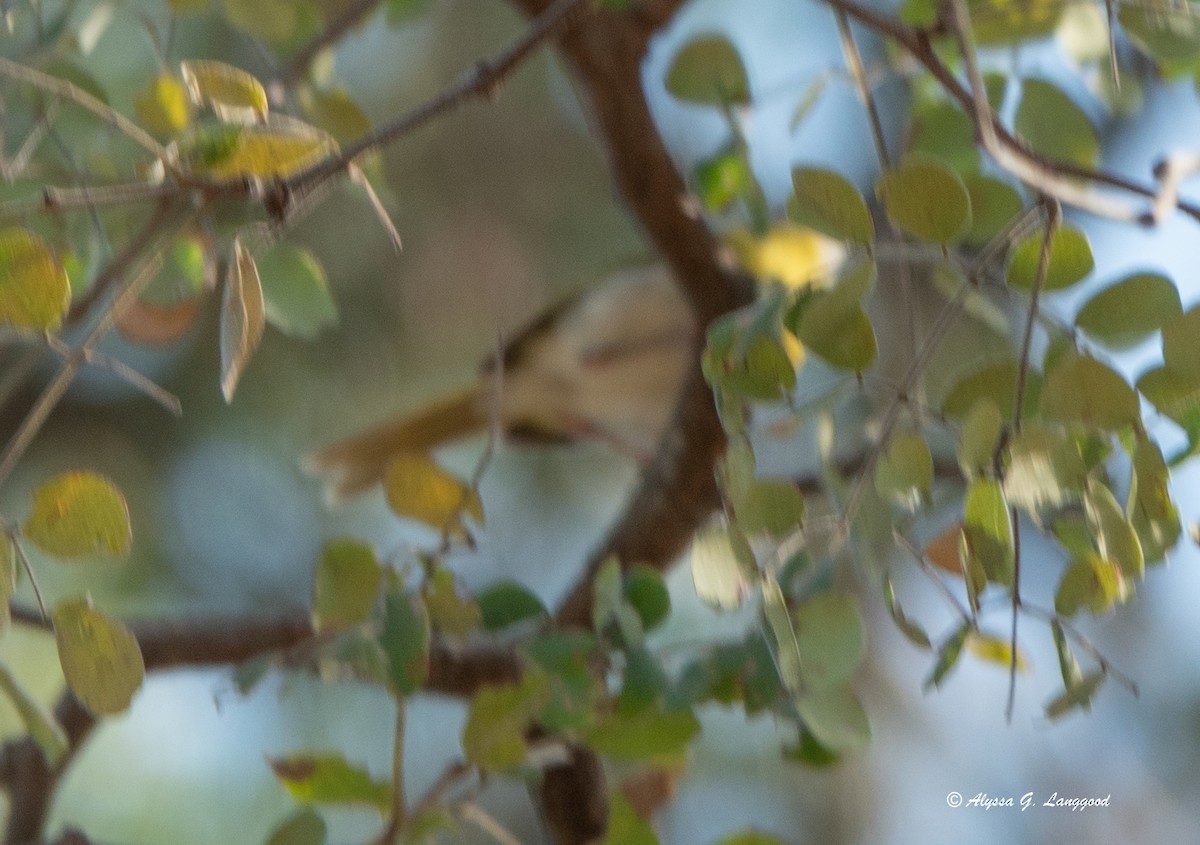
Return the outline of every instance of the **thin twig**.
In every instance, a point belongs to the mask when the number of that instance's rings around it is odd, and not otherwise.
[[[1103,672],[1134,695],[1139,695],[1138,684],[1128,675],[1116,668],[1111,662],[1087,637],[1056,613],[1028,603],[1022,603],[1021,608],[1022,612],[1046,622],[1057,622],[1066,634],[1072,638],[1087,654],[1095,660]]]
[[[961,604],[953,593],[943,580],[925,554],[902,531],[894,531],[893,535],[895,542],[912,556],[922,571],[934,585],[954,611],[959,615],[964,624],[972,622],[973,617]]]
[[[392,797],[390,817],[378,841],[380,845],[394,845],[407,824],[408,810],[405,788],[404,756],[407,701],[401,696],[395,696],[395,705],[396,709],[392,758]]]
[[[281,66],[276,79],[285,87],[290,85],[306,73],[311,63],[318,53],[338,40],[380,5],[381,0],[355,0],[331,20],[327,24],[323,30],[294,54]]]
[[[35,572],[27,555],[14,532],[10,529],[7,533],[12,546],[29,580],[34,593],[42,620],[48,622],[50,617]]]

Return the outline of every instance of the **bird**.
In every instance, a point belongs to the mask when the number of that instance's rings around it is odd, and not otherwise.
[[[561,303],[532,322],[482,365],[480,375],[471,383],[416,410],[393,417],[364,432],[326,446],[305,459],[304,468],[325,480],[326,498],[336,505],[366,492],[384,479],[389,461],[400,452],[426,452],[449,442],[486,431],[494,422],[512,440],[568,442],[583,438],[600,439],[646,463],[651,459],[670,422],[683,382],[698,356],[698,327],[692,310],[669,271],[660,264],[623,268],[593,287]]]

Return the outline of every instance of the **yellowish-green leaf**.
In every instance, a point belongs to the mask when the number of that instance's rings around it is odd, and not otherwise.
[[[971,201],[972,221],[970,229],[964,238],[966,243],[974,245],[986,244],[999,234],[1022,211],[1022,201],[1018,192],[1009,184],[993,177],[971,174],[963,178]]]
[[[433,628],[442,633],[453,636],[464,636],[480,628],[482,624],[482,616],[479,604],[459,594],[453,572],[445,568],[438,568],[425,584],[425,603]]]
[[[933,460],[928,444],[920,434],[913,432],[900,432],[893,436],[877,465],[874,479],[876,488],[882,497],[908,510],[916,511],[922,503],[927,500],[932,490],[933,474]]]
[[[52,331],[60,325],[70,301],[71,290],[67,275],[51,250],[38,236],[23,228],[13,227],[0,230],[0,322],[20,327]]]
[[[1042,284],[1042,290],[1059,290],[1073,285],[1085,278],[1094,268],[1094,258],[1086,234],[1080,229],[1071,225],[1064,225],[1057,228],[1050,239],[1049,258],[1045,275]],[[1035,283],[1045,237],[1043,232],[1034,232],[1023,239],[1013,249],[1009,264],[1007,278],[1009,285],[1030,291]]]
[[[862,620],[857,601],[853,595],[828,592],[820,592],[815,594],[798,607],[793,616],[805,690],[824,690],[844,684],[853,676],[865,653],[865,642]]]
[[[1014,561],[1013,529],[1007,501],[999,484],[989,479],[977,479],[968,488],[964,512],[963,532],[969,557],[977,561],[990,581],[1004,585],[1012,584]]]
[[[383,627],[379,637],[379,642],[388,658],[390,684],[393,691],[403,696],[411,695],[422,687],[427,679],[429,670],[431,629],[429,616],[422,598],[419,594],[407,592],[401,585],[395,585],[386,593]]]
[[[1038,79],[1025,79],[1022,84],[1022,93],[1014,120],[1014,127],[1018,135],[1036,151],[1050,158],[1093,168],[1099,161],[1100,148],[1095,129],[1086,115],[1067,95],[1054,85]]]
[[[645,708],[632,713],[613,713],[587,735],[587,739],[595,750],[613,757],[629,760],[647,760],[662,765],[679,764],[685,759],[688,745],[700,730],[700,724],[694,714],[687,710],[665,712],[654,708]]]
[[[1094,554],[1073,561],[1061,578],[1055,597],[1055,611],[1064,616],[1071,616],[1085,607],[1098,616],[1110,610],[1115,604],[1124,602],[1130,596],[1131,588],[1118,565]]]
[[[190,121],[189,101],[187,89],[174,75],[164,73],[152,78],[145,88],[134,97],[134,111],[144,127],[154,134],[164,137],[172,137],[186,128]]]
[[[805,726],[824,747],[834,752],[850,752],[864,749],[869,743],[871,733],[870,726],[865,710],[855,694],[847,687],[835,687],[826,690],[807,691],[796,699],[796,709]]]
[[[300,88],[299,95],[300,103],[306,117],[316,126],[328,133],[341,144],[358,138],[366,134],[370,129],[370,121],[359,105],[342,89],[317,89],[310,86]]]
[[[906,615],[896,598],[894,588],[890,577],[886,577],[884,584],[884,597],[886,606],[890,615],[897,626],[909,641],[919,648],[927,650],[931,647],[931,641],[925,630]]]
[[[816,168],[795,168],[792,173],[795,194],[788,205],[788,217],[798,224],[812,228],[832,238],[866,244],[874,241],[874,225],[865,201],[857,188],[844,177],[834,171]]]
[[[1169,549],[1174,546],[1181,533],[1181,526],[1178,507],[1170,496],[1168,470],[1159,446],[1148,438],[1140,438],[1136,447],[1133,460],[1134,478],[1131,485],[1129,510],[1132,523],[1141,541],[1146,562],[1151,563],[1161,561]]]
[[[344,805],[368,805],[383,811],[390,807],[392,791],[389,783],[373,779],[364,769],[350,764],[342,756],[335,754],[300,754],[292,756],[268,759],[270,766],[287,791],[295,800],[306,803],[330,803]]]
[[[483,685],[472,699],[462,737],[463,750],[469,760],[487,770],[503,771],[515,768],[524,761],[526,750],[525,734],[550,696],[546,674],[535,671],[527,671],[518,683],[499,685]]]
[[[1141,577],[1144,573],[1144,557],[1137,533],[1108,487],[1102,484],[1096,483],[1091,485],[1085,498],[1085,508],[1089,524],[1095,537],[1100,556],[1118,565],[1123,575],[1127,577]]]
[[[878,191],[889,217],[902,229],[921,240],[943,244],[958,240],[969,231],[972,219],[970,197],[962,178],[946,164],[932,156],[914,155],[907,158],[898,168],[888,171],[879,182]]]
[[[318,562],[314,584],[313,613],[314,628],[319,632],[334,630],[359,624],[368,619],[378,597],[382,579],[382,569],[371,546],[355,540],[342,539],[330,542],[325,547]]]
[[[65,732],[48,710],[24,689],[10,672],[6,665],[0,663],[0,693],[7,697],[49,765],[53,767],[62,760],[69,747]]]
[[[810,228],[790,223],[782,223],[774,226],[761,236],[737,229],[727,237],[727,242],[744,268],[759,279],[779,282],[790,288],[803,288],[813,284],[826,285],[832,279],[845,257],[845,249],[841,244]]]
[[[962,419],[981,398],[990,399],[1001,412],[1002,417],[1007,421],[1011,421],[1014,413],[1014,400],[1018,375],[1018,362],[1010,358],[989,365],[964,377],[957,382],[942,402],[942,410],[949,416]],[[1025,408],[1027,412],[1037,406],[1037,398],[1041,394],[1042,380],[1037,373],[1030,371],[1027,375]]]
[[[235,26],[251,35],[271,43],[285,42],[295,33],[299,20],[299,5],[297,0],[222,0],[223,8],[227,19]]]
[[[189,168],[216,178],[232,178],[242,176],[283,179],[316,163],[336,150],[336,144],[331,137],[299,121],[273,116],[266,125],[202,127],[185,137],[179,144],[179,158]]]
[[[98,715],[115,714],[126,709],[142,682],[144,675],[144,664],[139,645],[131,632],[120,622],[92,609],[86,600],[73,600],[59,605],[52,615],[59,657],[63,672],[71,691],[84,707]]]
[[[1185,5],[1181,6],[1164,0],[1150,0],[1144,3],[1123,3],[1118,6],[1117,17],[1126,34],[1136,47],[1169,69],[1193,66],[1196,59],[1200,57],[1200,22],[1196,19],[1193,9]]]
[[[265,89],[259,80],[247,72],[226,63],[210,60],[193,60],[181,62],[181,76],[193,101],[200,105],[207,102],[221,121],[242,124],[260,123],[266,120],[269,110],[269,102]]]
[[[802,344],[833,366],[861,372],[874,362],[878,349],[874,328],[857,296],[845,294],[838,288],[817,297],[804,309],[796,329],[796,335]]]
[[[310,807],[302,807],[276,826],[266,840],[265,845],[325,845],[327,838],[327,828],[324,819]]]
[[[1140,408],[1136,392],[1120,375],[1094,358],[1072,354],[1065,357],[1048,373],[1040,397],[1039,410],[1049,418],[1068,424],[1076,423],[1108,430],[1140,425]]]
[[[240,239],[235,239],[233,253],[225,283],[220,322],[220,339],[222,372],[221,387],[226,402],[231,402],[241,376],[257,348],[262,336],[265,324],[263,292],[257,266],[253,257],[241,244]]]
[[[958,462],[965,476],[969,479],[990,473],[993,469],[1003,427],[1003,420],[996,403],[984,395],[976,401],[962,423],[958,453]]]
[[[384,488],[388,504],[397,515],[419,521],[440,530],[448,529],[461,533],[460,516],[466,515],[478,522],[483,522],[482,504],[477,493],[441,467],[426,454],[418,452],[400,452],[393,456],[388,464],[384,480]]]
[[[666,77],[666,90],[680,99],[697,104],[717,106],[749,104],[750,96],[748,79],[739,52],[725,36],[713,35],[696,38],[683,47],[675,56]]]
[[[1110,348],[1121,349],[1134,345],[1162,327],[1168,320],[1182,313],[1179,291],[1173,282],[1164,275],[1153,273],[1138,273],[1126,277],[1095,295],[1083,306],[1076,317],[1075,324],[1096,339]]]
[[[1163,355],[1166,368],[1181,377],[1193,381],[1200,379],[1200,306],[1195,306],[1182,314],[1169,319],[1162,325]]]
[[[63,558],[101,556],[122,558],[129,554],[132,537],[127,504],[120,490],[105,477],[95,473],[76,471],[56,476],[45,482],[35,491],[33,509],[23,528],[24,535],[46,552]]]
[[[967,638],[965,645],[966,650],[979,659],[999,665],[1007,670],[1012,666],[1013,654],[1011,641],[1008,639],[978,632],[973,632]],[[1029,672],[1029,661],[1023,652],[1018,648],[1016,654],[1016,668],[1018,672],[1025,673]]]
[[[335,303],[329,289],[324,269],[312,253],[304,249],[281,243],[268,251],[257,263],[263,291],[266,321],[285,334],[307,340],[314,340],[323,329],[336,324],[338,315]]]
[[[743,604],[747,591],[747,584],[742,565],[739,561],[731,542],[728,529],[719,523],[712,523],[698,534],[693,542],[690,560],[692,576],[697,595],[706,604],[719,609],[735,609]]]
[[[603,838],[599,841],[599,845],[659,845],[659,840],[650,824],[638,814],[623,793],[619,790],[611,790],[608,818],[608,826]]]

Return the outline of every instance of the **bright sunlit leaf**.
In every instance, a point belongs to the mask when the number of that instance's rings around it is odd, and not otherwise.
[[[135,96],[134,103],[135,112],[144,127],[157,135],[164,137],[172,137],[187,127],[190,117],[188,92],[181,81],[173,75],[164,73],[152,78],[145,88]]]
[[[484,520],[482,504],[477,493],[457,478],[439,466],[429,455],[419,452],[399,452],[389,460],[384,479],[384,489],[389,507],[399,516],[414,519],[439,530],[448,530],[461,534],[460,518],[465,515],[480,523]]]
[[[266,120],[269,109],[268,97],[262,83],[249,73],[226,63],[209,60],[191,60],[180,63],[181,75],[190,97],[197,104],[208,103],[219,118],[225,122],[243,124],[260,123]]]
[[[70,302],[71,291],[68,277],[50,249],[37,235],[23,228],[12,227],[0,230],[0,322],[20,327],[52,331],[59,326]]]

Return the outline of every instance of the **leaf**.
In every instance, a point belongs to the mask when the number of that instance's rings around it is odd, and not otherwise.
[[[789,845],[785,841],[772,835],[751,829],[747,829],[721,839],[716,845]]]
[[[813,229],[786,222],[773,226],[760,236],[741,230],[736,230],[727,237],[727,242],[744,268],[759,279],[779,282],[790,289],[803,289],[809,286],[827,283],[834,275],[844,260],[845,250],[841,244],[826,237]]]
[[[272,116],[266,125],[244,126],[199,127],[187,134],[175,145],[177,158],[188,169],[218,179],[257,177],[264,179],[284,179],[309,167],[337,151],[337,146],[331,137],[308,125],[296,120]]]
[[[342,88],[318,89],[311,86],[301,86],[298,91],[299,100],[305,115],[313,124],[326,132],[340,143],[345,143],[358,139],[370,131],[371,124],[369,119],[358,104]]]
[[[388,506],[399,516],[414,519],[439,530],[449,530],[453,533],[462,533],[461,515],[469,516],[477,522],[483,523],[482,503],[477,493],[457,478],[445,471],[429,455],[418,452],[398,452],[389,460],[384,479],[384,488]]]
[[[1192,64],[1200,55],[1200,29],[1191,9],[1187,7],[1178,7],[1168,2],[1153,1],[1142,4],[1122,4],[1118,6],[1117,18],[1129,39],[1138,49],[1169,68]]]
[[[893,584],[888,576],[884,583],[884,596],[886,607],[894,622],[907,639],[916,646],[928,650],[931,646],[931,642],[926,632],[918,625],[909,619],[896,599]]]
[[[1123,575],[1127,577],[1142,577],[1144,573],[1144,557],[1137,533],[1113,495],[1112,491],[1102,484],[1096,483],[1091,485],[1084,500],[1088,522],[1096,539],[1097,548],[1101,557],[1118,565]]]
[[[134,97],[134,110],[143,127],[161,137],[172,137],[186,128],[190,120],[188,91],[176,77],[166,72],[153,77],[145,88]]]
[[[222,374],[221,387],[226,403],[231,402],[241,376],[257,348],[262,336],[265,322],[263,293],[256,263],[252,255],[241,245],[240,238],[234,238],[233,254],[225,281],[220,324],[221,367]]]
[[[969,0],[968,8],[971,12],[972,27],[975,39],[980,45],[1013,44],[1029,41],[1051,35],[1057,29],[1066,5],[1060,0]]]
[[[963,542],[962,524],[956,522],[945,529],[927,543],[923,551],[924,556],[937,568],[956,576],[961,576],[963,572],[962,550]]]
[[[263,292],[266,320],[286,335],[313,341],[325,327],[336,325],[338,317],[337,308],[330,292],[324,268],[312,253],[305,249],[284,244],[275,246],[258,261],[258,269]]]
[[[857,600],[852,595],[822,592],[814,595],[798,607],[794,613],[795,633],[800,655],[801,673],[806,691],[826,690],[843,684],[850,680],[865,654],[865,642],[862,619]]]
[[[277,777],[294,800],[305,803],[326,803],[342,805],[370,805],[384,812],[391,806],[392,789],[388,782],[373,779],[365,769],[352,765],[341,754],[329,753],[315,754],[304,753],[285,757],[268,758],[268,762]]]
[[[546,676],[539,672],[526,672],[519,683],[482,686],[471,700],[462,738],[463,750],[470,761],[489,771],[503,771],[515,768],[524,761],[526,750],[525,734],[549,696]]]
[[[729,531],[724,525],[714,522],[699,532],[693,541],[690,559],[692,576],[697,596],[706,604],[717,609],[726,610],[737,609],[744,602],[747,591],[747,583],[743,566],[739,560],[733,546]]]
[[[659,625],[669,616],[671,608],[670,595],[659,571],[645,564],[636,564],[624,572],[624,595],[626,600],[640,616],[644,630],[649,631]]]
[[[906,155],[916,153],[935,157],[947,163],[963,176],[979,170],[980,154],[974,140],[974,125],[962,109],[946,100],[924,98],[915,105],[905,149]]]
[[[999,484],[989,479],[978,479],[969,485],[965,502],[963,529],[968,556],[981,566],[989,581],[1007,586],[1012,584],[1014,561],[1013,528],[1006,498]]]
[[[1129,597],[1129,587],[1118,565],[1095,554],[1090,554],[1085,557],[1074,560],[1064,572],[1055,595],[1055,611],[1062,616],[1071,616],[1085,607],[1098,616],[1106,612],[1116,604],[1124,602]]]
[[[135,300],[123,310],[117,320],[117,328],[121,336],[132,343],[147,346],[167,346],[180,339],[194,324],[201,311],[203,301],[199,296],[170,306],[159,305],[140,298]]]
[[[368,620],[376,602],[382,581],[382,569],[370,545],[349,539],[330,541],[323,550],[318,562],[314,581],[313,620],[314,629],[319,633],[357,625]]]
[[[687,102],[711,106],[746,105],[750,102],[749,83],[744,65],[734,45],[725,36],[711,35],[693,39],[676,54],[666,75],[666,88],[674,96]]]
[[[807,691],[796,699],[796,709],[805,726],[824,747],[836,753],[857,751],[866,747],[870,739],[870,726],[866,713],[858,699],[848,687],[836,687],[831,689],[815,691]]]
[[[285,42],[295,34],[300,21],[300,5],[294,0],[222,0],[222,5],[226,19],[236,27],[255,37],[274,44]]]
[[[643,646],[626,650],[625,663],[620,693],[617,698],[615,712],[623,718],[650,708],[661,707],[670,684],[669,680],[661,662]]]
[[[1092,297],[1081,309],[1075,319],[1075,325],[1088,333],[1091,337],[1112,349],[1124,349],[1134,345],[1161,328],[1168,320],[1182,313],[1180,295],[1174,283],[1167,277],[1154,273],[1137,273],[1125,277]]]
[[[53,714],[34,698],[19,684],[6,665],[0,663],[0,690],[17,712],[18,716],[50,767],[55,767],[65,756],[69,749],[69,741],[64,730],[56,721]]]
[[[973,174],[963,177],[970,200],[972,216],[971,226],[963,240],[970,245],[985,245],[1001,233],[1009,223],[1021,213],[1023,205],[1020,195],[1010,184],[992,177]]]
[[[111,715],[125,710],[144,678],[144,664],[139,646],[133,635],[122,623],[95,610],[84,600],[71,600],[57,606],[52,616],[59,657],[64,676],[73,694],[85,708],[97,715]]]
[[[424,14],[429,8],[430,0],[387,0],[385,20],[391,26],[410,21]]]
[[[1049,719],[1057,719],[1075,709],[1090,710],[1090,703],[1106,676],[1104,672],[1096,672],[1084,678],[1045,705],[1045,711]]]
[[[933,480],[933,460],[928,444],[920,434],[913,432],[900,432],[893,436],[877,464],[874,481],[876,489],[883,498],[903,508],[914,512],[930,497]]]
[[[1192,381],[1200,380],[1200,306],[1195,306],[1182,314],[1169,319],[1162,325],[1163,356],[1166,368],[1176,375]]]
[[[1159,447],[1150,438],[1139,438],[1133,457],[1133,481],[1131,485],[1129,511],[1143,549],[1146,563],[1160,562],[1182,533],[1178,507],[1170,496],[1168,470]]]
[[[432,627],[440,633],[455,637],[464,637],[479,629],[482,624],[482,612],[474,600],[460,595],[453,571],[439,566],[425,582],[424,601]]]
[[[602,839],[598,840],[598,845],[660,845],[660,841],[649,823],[639,816],[632,805],[620,790],[612,790],[609,799],[608,825]]]
[[[1124,379],[1110,368],[1093,358],[1077,355],[1068,355],[1048,373],[1040,396],[1039,409],[1046,417],[1067,424],[1077,423],[1113,431],[1129,426],[1140,426],[1140,407],[1136,393]]]
[[[647,708],[631,714],[613,713],[587,735],[586,739],[593,749],[608,756],[626,760],[649,761],[661,765],[677,764],[683,761],[690,743],[700,730],[700,723],[689,710],[669,711]]]
[[[979,659],[999,665],[1007,670],[1012,666],[1013,652],[1011,640],[978,632],[972,632],[968,637],[965,644],[966,650]],[[1029,660],[1019,648],[1016,654],[1016,670],[1021,673],[1029,673]]]
[[[75,471],[56,476],[42,483],[35,492],[32,512],[23,527],[23,534],[45,552],[63,558],[102,556],[124,558],[129,554],[132,538],[127,504],[120,490],[104,476],[90,472]]]
[[[737,200],[747,195],[754,183],[754,176],[749,163],[740,145],[734,145],[699,163],[694,171],[697,193],[701,201],[708,210],[718,212],[729,207]]]
[[[302,807],[296,811],[275,827],[267,839],[264,845],[325,845],[327,838],[327,828],[324,819],[310,807]]]
[[[931,673],[922,686],[927,691],[931,688],[939,688],[950,671],[957,663],[968,637],[972,630],[971,622],[967,620],[938,648],[938,658]]]
[[[1014,127],[1017,134],[1037,152],[1053,160],[1063,161],[1094,168],[1099,162],[1100,148],[1095,129],[1083,111],[1061,90],[1048,82],[1036,79],[1024,79],[1021,95],[1014,119]]]
[[[968,231],[971,223],[971,211],[970,198],[962,178],[944,163],[930,156],[914,155],[905,159],[898,168],[886,172],[880,181],[878,191],[888,215],[899,227],[920,240],[943,244],[958,240]]]
[[[1043,291],[1059,290],[1074,285],[1089,275],[1094,268],[1094,259],[1086,234],[1076,227],[1068,224],[1056,228],[1050,240],[1050,254],[1042,287]],[[1041,253],[1045,239],[1043,232],[1035,232],[1022,239],[1014,248],[1010,256],[1007,278],[1009,285],[1026,290],[1031,290],[1036,280]]]
[[[965,477],[969,479],[989,474],[993,469],[1004,423],[996,403],[984,395],[974,403],[962,423],[958,451],[958,461]]]
[[[772,573],[768,572],[763,575],[761,583],[762,595],[762,613],[766,631],[769,635],[768,641],[772,647],[771,652],[780,680],[787,691],[794,695],[802,692],[804,683],[801,653],[791,615],[779,584]]]
[[[870,245],[874,240],[874,225],[864,199],[856,187],[837,172],[825,169],[799,167],[792,170],[794,193],[787,206],[788,218],[798,224],[815,230],[834,239]]]
[[[1007,453],[1007,467],[1004,479],[1004,492],[1010,504],[1022,508],[1035,515],[1042,510],[1056,509],[1072,501],[1079,501],[1083,496],[1088,471],[1075,446],[1058,427],[1028,425],[1011,439]]]
[[[263,85],[252,75],[240,69],[222,62],[209,60],[191,60],[180,63],[181,76],[191,98],[197,104],[208,103],[220,120],[229,123],[244,124],[261,123],[266,120],[269,109],[269,101]]]
[[[50,249],[38,236],[23,228],[12,227],[0,229],[0,322],[19,327],[37,330],[52,331],[58,328],[70,302],[71,292],[68,277]]]
[[[389,589],[385,595],[383,628],[379,636],[379,642],[388,658],[390,688],[398,694],[406,697],[416,692],[424,685],[428,677],[430,657],[429,653],[431,633],[429,616],[419,594],[406,591],[400,584]]]
[[[483,627],[489,631],[498,631],[517,623],[544,617],[548,612],[540,599],[534,594],[520,584],[510,581],[503,581],[492,585],[476,595],[476,602],[481,610]]]
[[[1179,425],[1193,441],[1200,437],[1200,378],[1190,378],[1182,376],[1164,366],[1152,369],[1142,374],[1137,381],[1136,387],[1157,410]]]
[[[802,492],[791,481],[777,480],[755,480],[749,487],[745,495],[735,502],[735,515],[738,527],[748,536],[764,533],[774,538],[784,538],[798,530],[802,523],[804,512],[804,498]]]
[[[973,408],[977,401],[986,398],[991,400],[1000,411],[1005,422],[1012,422],[1015,403],[1014,399],[1018,377],[1018,362],[1010,358],[991,364],[960,379],[949,392],[942,403],[942,410],[948,416],[961,419]],[[1042,391],[1042,380],[1037,373],[1030,371],[1027,375],[1025,409],[1031,409],[1037,407],[1037,399]]]
[[[1070,689],[1077,685],[1082,678],[1082,672],[1078,663],[1071,650],[1061,623],[1058,619],[1052,619],[1050,624],[1060,667],[1061,674],[1065,688]]]
[[[833,366],[861,372],[873,363],[877,355],[877,342],[873,325],[856,296],[836,289],[817,295],[805,308],[796,327],[796,335],[804,346]]]

